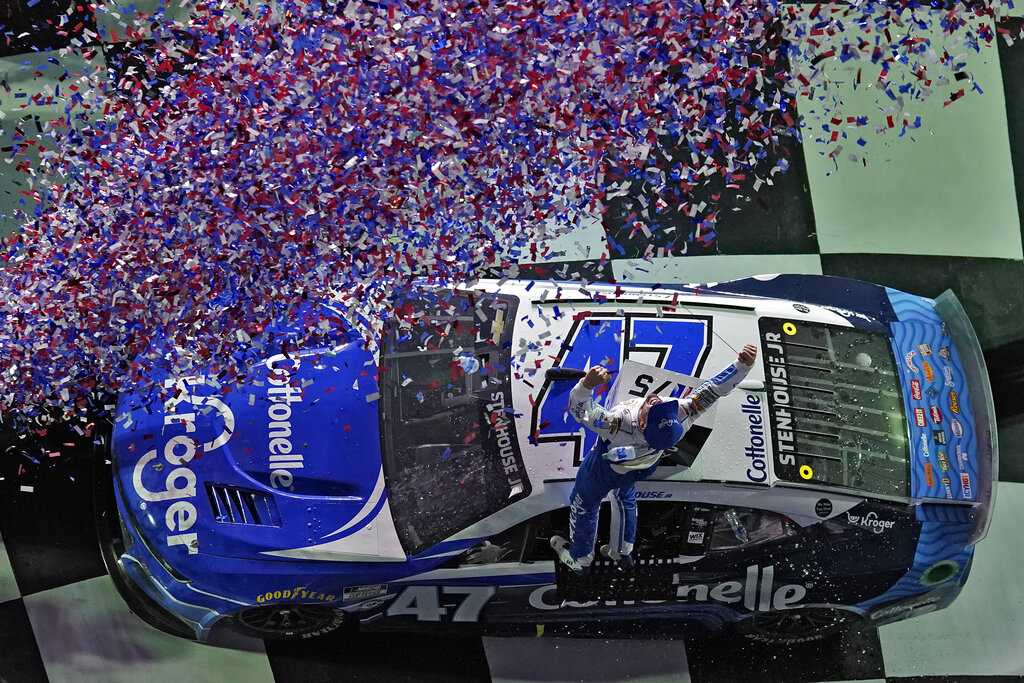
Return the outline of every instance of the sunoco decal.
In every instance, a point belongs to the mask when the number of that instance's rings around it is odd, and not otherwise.
[[[343,591],[343,602],[355,602],[385,596],[388,592],[388,584],[373,584],[369,585],[363,585],[346,587]]]

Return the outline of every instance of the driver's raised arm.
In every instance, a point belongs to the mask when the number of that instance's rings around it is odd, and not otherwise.
[[[719,398],[728,394],[747,376],[756,358],[756,347],[747,344],[739,354],[737,360],[731,363],[709,380],[702,383],[688,396],[678,402],[680,421],[695,418],[711,407]]]
[[[593,395],[593,389],[608,381],[609,373],[603,367],[597,366],[589,371],[587,375],[576,384],[570,393],[568,407],[569,413],[581,424],[596,433],[604,439],[614,432],[615,416],[594,400]]]

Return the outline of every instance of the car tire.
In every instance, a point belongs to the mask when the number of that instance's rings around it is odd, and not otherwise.
[[[310,604],[273,604],[249,607],[235,614],[234,621],[237,630],[247,635],[267,640],[309,639],[335,631],[346,623],[345,613],[328,605]]]
[[[823,608],[802,608],[759,613],[735,623],[734,629],[737,634],[749,641],[766,643],[790,645],[824,640],[840,633],[856,629],[863,625],[864,619],[856,613],[848,610]]]

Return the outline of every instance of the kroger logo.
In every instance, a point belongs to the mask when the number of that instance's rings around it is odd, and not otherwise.
[[[667,427],[670,427],[677,423],[677,420],[672,418],[664,418],[659,422],[658,427],[659,429],[663,429]]]
[[[896,521],[892,520],[881,520],[873,510],[864,515],[854,515],[848,512],[846,513],[848,521],[851,525],[859,526],[870,530],[877,534],[879,534],[894,527]]]
[[[217,386],[201,376],[165,381],[164,386],[174,391],[174,395],[164,403],[163,432],[170,430],[185,432],[171,435],[165,442],[161,453],[163,461],[149,469],[158,473],[157,477],[147,477],[152,481],[163,473],[165,463],[173,468],[168,471],[159,489],[153,490],[145,484],[147,465],[158,458],[157,449],[151,450],[141,457],[133,468],[132,482],[135,493],[142,501],[143,510],[146,504],[170,502],[163,514],[167,533],[166,546],[184,545],[190,555],[198,553],[199,546],[198,533],[187,533],[197,521],[198,512],[195,504],[197,477],[189,466],[199,449],[208,454],[226,444],[235,429],[234,414],[217,396],[196,396],[189,391],[198,386]],[[223,426],[222,432],[214,438],[201,444],[192,436],[196,431],[196,409],[206,406],[217,412]],[[188,412],[176,412],[181,403],[189,404],[192,409]]]

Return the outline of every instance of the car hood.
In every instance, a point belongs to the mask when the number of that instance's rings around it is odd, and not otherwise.
[[[112,440],[112,455],[124,509],[152,551],[187,575],[189,563],[202,554],[266,560],[294,549],[351,539],[336,559],[377,560],[383,555],[402,555],[392,542],[383,549],[377,537],[391,524],[381,460],[375,360],[355,342],[332,350],[273,355],[251,368],[246,381],[241,387],[223,387],[210,377],[169,378],[163,382],[171,396],[145,405],[140,397],[127,394],[120,397]],[[374,527],[374,543],[358,535],[366,526]]]

